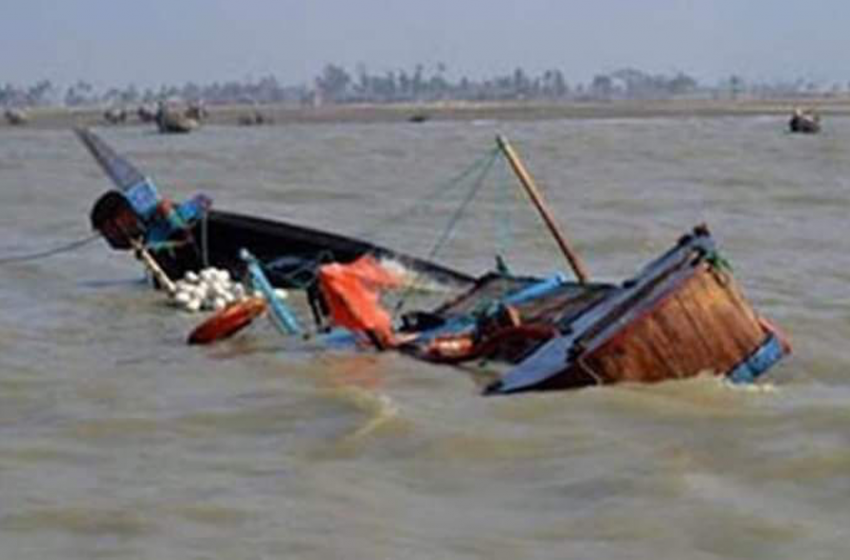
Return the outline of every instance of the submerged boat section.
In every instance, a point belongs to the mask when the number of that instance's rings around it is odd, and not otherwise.
[[[729,269],[717,252],[714,242],[706,227],[702,226],[680,240],[676,247],[649,265],[634,278],[615,289],[578,316],[558,323],[558,336],[552,338],[487,389],[487,394],[503,394],[533,390],[569,389],[622,382],[650,382],[691,377],[706,372],[730,376],[735,381],[752,381],[791,350],[771,326],[757,314],[743,296]]]
[[[591,281],[583,263],[563,235],[537,187],[512,147],[500,136],[497,141],[552,236],[557,242],[577,280],[572,282],[560,273],[547,278],[511,275],[505,269],[476,278],[443,266],[354,238],[289,223],[214,209],[203,194],[178,205],[159,195],[154,183],[87,129],[76,132],[116,186],[96,202],[91,214],[92,224],[116,250],[134,250],[167,279],[212,266],[244,278],[249,265],[254,277],[262,276],[265,295],[273,293],[273,287],[304,288],[319,331],[335,326],[346,329],[360,342],[381,350],[393,349],[418,359],[447,364],[478,362],[501,364],[502,373],[483,390],[488,395],[571,389],[627,382],[649,383],[713,373],[737,382],[752,382],[791,350],[787,340],[753,309],[742,293],[706,226],[698,226],[632,278],[618,285]],[[403,311],[406,297],[402,296],[392,312],[384,308],[384,290],[410,290],[412,285],[431,282],[454,288],[457,295],[437,306]],[[226,323],[237,330],[251,321],[260,304]]]
[[[76,134],[118,189],[106,193],[96,202],[91,212],[92,227],[101,232],[115,250],[130,250],[136,241],[141,242],[169,277],[180,278],[187,272],[212,267],[227,269],[235,276],[245,274],[245,264],[239,254],[245,248],[262,263],[270,282],[277,287],[305,288],[314,284],[317,266],[332,262],[349,263],[365,255],[396,262],[413,274],[437,283],[464,286],[472,283],[473,277],[452,269],[361,240],[291,223],[213,209],[210,198],[200,195],[181,203],[174,203],[160,194],[152,180],[119,155],[97,135],[86,129],[77,129]]]

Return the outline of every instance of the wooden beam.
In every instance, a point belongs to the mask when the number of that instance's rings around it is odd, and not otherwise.
[[[498,135],[496,139],[497,144],[507,159],[518,178],[547,227],[554,238],[580,283],[585,284],[588,280],[588,275],[585,267],[578,255],[570,246],[562,234],[549,211],[543,198],[530,175],[516,153],[505,137]]]

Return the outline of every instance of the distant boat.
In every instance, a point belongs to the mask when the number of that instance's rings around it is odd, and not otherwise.
[[[158,107],[154,104],[144,104],[139,106],[137,110],[137,115],[139,119],[142,123],[151,123],[156,121],[158,113]]]
[[[267,124],[272,124],[273,120],[255,108],[252,112],[241,115],[238,120],[238,124],[242,126],[255,126]]]
[[[408,121],[412,123],[422,123],[430,120],[430,116],[425,113],[415,113],[409,117]]]
[[[4,115],[7,121],[10,125],[17,126],[26,125],[29,121],[29,117],[27,113],[22,109],[17,109],[11,108],[5,110]]]
[[[820,132],[821,127],[820,122],[820,116],[812,110],[805,111],[796,107],[789,122],[789,128],[792,133],[807,133],[811,134]]]
[[[120,124],[125,122],[127,118],[127,111],[122,108],[110,108],[104,112],[104,119],[110,124]]]
[[[176,109],[169,107],[165,105],[161,105],[155,119],[159,132],[164,133],[188,133],[198,128],[200,124],[198,120],[189,117]]]
[[[184,112],[184,116],[190,119],[192,119],[200,123],[209,117],[209,112],[204,102],[202,101],[196,101],[190,103]]]

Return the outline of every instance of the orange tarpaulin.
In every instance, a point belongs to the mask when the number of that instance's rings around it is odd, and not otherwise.
[[[348,264],[334,263],[320,267],[318,276],[321,290],[329,309],[331,321],[336,325],[368,336],[374,342],[383,347],[392,346],[394,339],[391,316],[380,304],[380,290],[402,286],[401,278],[386,269],[372,256],[366,255]]]

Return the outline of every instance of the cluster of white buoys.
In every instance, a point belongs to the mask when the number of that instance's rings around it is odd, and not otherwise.
[[[186,273],[183,279],[174,283],[175,290],[171,296],[171,303],[177,307],[190,312],[207,311],[216,311],[222,309],[231,303],[244,300],[250,296],[264,297],[262,293],[251,293],[242,283],[232,280],[230,274],[227,270],[212,267],[196,272],[190,271]],[[289,296],[285,289],[274,289],[275,296],[280,299],[285,299]]]
[[[178,307],[191,312],[217,310],[222,309],[230,303],[245,299],[247,295],[245,287],[240,283],[232,280],[228,271],[212,267],[196,272],[190,271],[186,273],[183,279],[175,282],[175,291],[172,295],[172,302]]]

